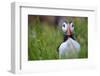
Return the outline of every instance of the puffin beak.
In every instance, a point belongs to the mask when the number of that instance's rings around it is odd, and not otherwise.
[[[67,30],[67,35],[70,36],[71,35],[71,31],[69,26]]]

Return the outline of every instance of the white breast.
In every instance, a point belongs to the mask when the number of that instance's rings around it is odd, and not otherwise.
[[[62,43],[59,48],[59,58],[77,58],[80,50],[80,44],[76,41],[71,38],[68,38],[68,40]]]

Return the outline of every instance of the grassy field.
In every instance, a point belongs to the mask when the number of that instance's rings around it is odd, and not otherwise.
[[[57,27],[51,26],[45,23],[41,23],[37,17],[33,23],[29,23],[28,28],[28,60],[45,60],[58,59],[58,54],[57,49],[60,44],[63,40],[63,34]],[[73,19],[75,26],[74,25],[75,29],[75,34],[76,40],[80,43],[81,47],[80,54],[79,53],[79,58],[87,58],[88,56],[88,38],[86,37],[88,37],[87,33],[88,35],[87,31],[88,33],[87,26],[88,28],[87,24],[88,20],[87,22],[87,18],[76,18],[78,17],[74,18],[74,21]]]

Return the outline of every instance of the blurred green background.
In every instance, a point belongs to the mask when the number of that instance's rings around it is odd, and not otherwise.
[[[60,19],[64,19],[68,21],[72,20],[74,24],[74,28],[76,40],[77,40],[81,47],[80,52],[78,58],[87,58],[88,56],[88,18],[86,17],[67,17],[69,16],[64,17],[50,16],[42,16],[28,15],[28,60],[48,60],[59,59],[58,54],[59,54],[57,50],[57,49],[62,42],[63,40],[63,32],[59,29],[58,24],[58,23]]]

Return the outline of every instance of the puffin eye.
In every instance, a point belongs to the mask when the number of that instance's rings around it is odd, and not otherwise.
[[[74,27],[73,23],[72,26],[73,27]]]
[[[72,33],[74,30],[74,24],[72,23],[70,23],[70,28]]]
[[[74,24],[72,23],[70,23],[71,28],[74,28]]]
[[[64,22],[62,25],[62,31],[65,32],[67,31],[67,24]]]
[[[65,27],[65,24],[61,25],[64,27]]]

